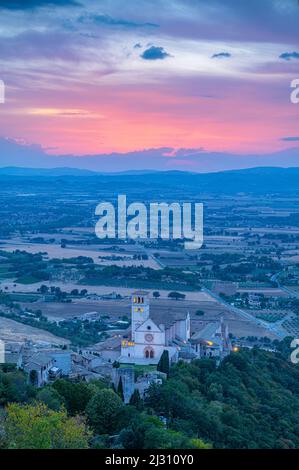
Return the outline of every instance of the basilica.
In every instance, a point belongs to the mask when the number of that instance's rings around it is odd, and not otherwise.
[[[170,362],[176,362],[182,345],[186,345],[190,338],[190,317],[189,313],[184,314],[181,318],[176,318],[166,323],[158,323],[150,314],[150,308],[149,293],[142,291],[137,291],[132,294],[131,317],[131,334],[129,339],[123,339],[121,346],[121,355],[118,362],[128,364],[157,364],[164,350],[168,350]]]
[[[227,325],[224,324],[223,318],[219,321],[208,322],[203,328],[191,335],[191,325],[189,312],[185,312],[177,314],[173,311],[168,312],[163,318],[163,324],[161,321],[161,314],[158,312],[150,312],[150,304],[149,293],[144,291],[137,291],[132,294],[131,303],[131,329],[129,337],[122,339],[120,355],[116,360],[122,364],[151,365],[157,365],[164,350],[167,350],[169,354],[169,359],[172,364],[180,359],[188,361],[198,358],[214,358],[219,363],[232,349]]]

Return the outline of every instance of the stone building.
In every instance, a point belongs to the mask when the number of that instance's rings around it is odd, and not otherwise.
[[[221,321],[209,323],[201,330],[194,335],[192,337],[190,341],[193,350],[198,358],[216,358],[219,362],[227,355],[231,352],[232,348],[231,343],[229,337],[228,327],[224,323],[222,318]]]
[[[46,384],[51,380],[53,380],[61,376],[69,376],[72,367],[71,352],[67,350],[53,349],[45,349],[40,350],[30,341],[26,340],[24,344],[21,346],[19,354],[18,353],[17,367],[28,374],[28,380],[32,382],[36,386],[40,387]]]
[[[180,318],[170,318],[167,323],[158,321],[150,314],[149,293],[142,291],[137,291],[132,294],[131,313],[131,331],[129,339],[124,339],[121,344],[121,354],[118,359],[119,363],[147,365],[152,364],[157,365],[164,350],[168,350],[169,356],[171,362],[176,362],[178,358],[178,353],[180,349],[180,344],[184,344],[188,342],[190,338],[190,318],[189,313],[182,314]]]

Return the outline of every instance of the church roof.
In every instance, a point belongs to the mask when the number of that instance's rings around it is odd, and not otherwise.
[[[50,355],[42,353],[36,353],[30,357],[28,361],[25,365],[25,370],[28,366],[31,367],[34,365],[40,366],[43,367],[49,365],[52,361],[53,363],[53,359]]]
[[[217,343],[219,339],[220,338],[214,337],[221,326],[219,322],[212,322],[208,324],[204,327],[204,328],[192,336],[191,341],[194,342],[204,341],[208,341],[212,340],[212,341]]]
[[[93,346],[93,350],[97,351],[110,350],[116,350],[120,349],[121,345],[122,338],[118,335],[116,335],[116,336],[108,338],[104,341],[96,344],[96,345]]]
[[[150,322],[150,323],[154,324],[154,326],[159,330],[157,331],[161,332],[163,331],[158,324],[154,322],[154,320],[150,317],[146,319],[142,324],[137,327],[136,331],[137,331],[141,330],[142,332],[144,325],[145,325]],[[155,331],[153,330],[149,330],[148,332]],[[160,324],[161,326],[161,323]]]
[[[158,310],[152,310],[151,308],[150,314],[150,318],[152,319],[155,324],[159,325],[163,324],[165,327],[165,329],[168,329],[177,322],[179,321],[186,320],[188,313],[187,311],[177,311],[174,309],[167,310],[163,310],[163,314]]]

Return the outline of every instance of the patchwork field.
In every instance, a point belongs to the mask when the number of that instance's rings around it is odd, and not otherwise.
[[[206,299],[197,300],[188,300],[178,301],[165,298],[151,299],[151,315],[158,324],[171,324],[174,319],[183,318],[186,312],[190,312],[192,333],[196,332],[209,322],[218,320],[223,317],[233,335],[240,337],[245,336],[267,336],[272,338],[271,334],[263,328],[239,317],[236,313],[232,312],[210,297],[206,293]],[[130,317],[131,310],[131,304],[130,297],[119,300],[75,301],[69,304],[36,302],[34,303],[22,303],[22,306],[30,308],[34,310],[40,309],[49,320],[56,321],[60,321],[64,319],[72,319],[87,312],[98,312],[104,316],[108,316],[107,322],[114,322],[119,320],[124,316]]]
[[[54,282],[44,281],[36,283],[33,285],[26,285],[17,283],[10,281],[2,281],[0,284],[0,288],[8,292],[31,293],[36,292],[41,285],[60,287],[65,292],[69,293],[74,289],[87,289],[89,294],[106,295],[113,293],[123,296],[130,296],[134,290],[129,287],[107,286],[98,286],[85,284],[83,285],[79,285],[74,282],[69,282],[66,284],[62,282]],[[206,293],[199,291],[185,291],[183,289],[178,290],[186,295],[186,300],[215,302],[215,300]],[[170,290],[163,290],[159,289],[160,298],[167,299]],[[147,292],[153,293],[156,289],[146,289]]]
[[[141,266],[156,269],[161,269],[161,265],[152,258],[145,260],[134,259],[133,254],[121,253],[113,251],[103,251],[89,248],[85,246],[68,246],[64,248],[57,244],[17,243],[8,243],[0,245],[0,249],[5,251],[12,252],[16,250],[22,250],[32,254],[41,253],[45,253],[44,257],[47,259],[64,259],[62,258],[68,259],[83,256],[92,258],[95,264],[106,266],[114,265],[123,267],[124,266]],[[113,257],[119,257],[124,258],[121,260],[114,260]]]
[[[49,343],[55,345],[62,345],[71,343],[68,340],[55,336],[52,334],[40,329],[34,328],[6,318],[0,317],[0,340],[10,342],[22,342],[26,339],[31,340],[34,342],[42,342]]]

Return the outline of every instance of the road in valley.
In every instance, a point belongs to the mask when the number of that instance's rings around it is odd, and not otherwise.
[[[284,330],[281,325],[276,323],[272,324],[259,319],[255,317],[249,313],[230,304],[224,300],[218,295],[206,288],[201,289],[207,293],[221,304],[233,312],[240,316],[246,320],[254,322],[258,326],[260,326],[264,328],[277,336],[278,338],[282,339],[288,334]]]

